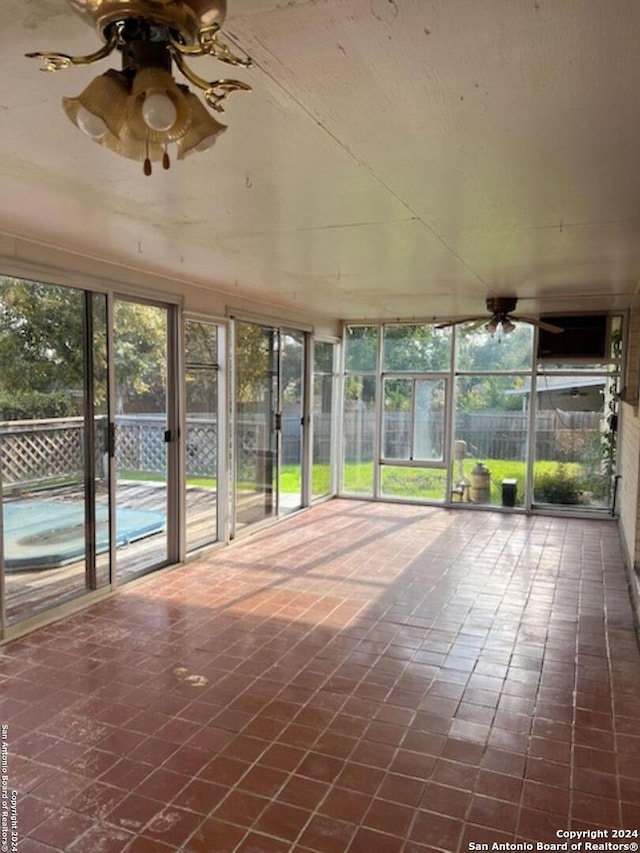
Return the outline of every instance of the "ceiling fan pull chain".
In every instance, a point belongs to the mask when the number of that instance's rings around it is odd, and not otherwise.
[[[146,176],[150,176],[152,173],[152,166],[151,161],[149,155],[149,143],[147,138],[146,145],[146,157],[144,161],[143,171]]]

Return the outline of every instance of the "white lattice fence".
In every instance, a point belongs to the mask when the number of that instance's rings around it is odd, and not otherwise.
[[[5,486],[29,485],[52,481],[82,478],[84,461],[82,419],[72,419],[5,423],[0,426],[0,447],[2,455],[2,479]]]
[[[164,435],[166,427],[164,420],[155,420],[129,417],[126,420],[116,417],[116,464],[118,470],[152,473],[166,473],[166,445],[164,439]]]
[[[84,475],[84,434],[82,418],[0,423],[0,452],[2,460],[2,480],[5,487],[25,486],[82,479]],[[118,471],[142,473],[166,473],[166,444],[164,440],[165,423],[163,419],[129,417],[117,418],[116,463]],[[187,472],[189,476],[216,477],[217,423],[208,419],[187,423]],[[104,432],[98,430],[96,445],[96,472],[103,472]]]
[[[265,448],[265,428],[263,424],[241,420],[237,424],[237,444],[236,448],[237,458],[237,476],[239,481],[260,484],[265,483],[265,475],[264,471],[265,461],[268,457]]]
[[[119,471],[150,473],[166,473],[166,444],[164,438],[166,426],[164,420],[130,416],[121,416],[116,419],[116,463]],[[188,476],[215,477],[217,468],[217,423],[211,419],[195,419],[187,422],[186,448],[186,467]]]
[[[217,477],[217,424],[212,421],[187,423],[186,460],[187,476],[200,476]]]

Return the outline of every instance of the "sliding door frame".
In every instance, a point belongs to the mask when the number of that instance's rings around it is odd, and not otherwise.
[[[243,323],[255,325],[272,330],[276,337],[277,405],[274,415],[281,426],[282,416],[282,335],[288,332],[303,335],[303,352],[304,366],[302,387],[301,448],[301,477],[300,510],[311,504],[311,470],[310,466],[311,450],[311,392],[313,371],[312,354],[313,327],[272,317],[233,312],[229,311],[230,326],[228,332],[229,373],[228,424],[230,448],[229,455],[229,511],[228,530],[230,540],[245,535],[245,530],[238,532],[237,521],[237,451],[236,442],[237,360],[236,356],[237,336],[237,323]],[[276,475],[275,480],[275,514],[249,525],[246,534],[284,519],[280,506],[280,473],[282,454],[282,428],[275,428],[276,459],[275,464]]]
[[[202,546],[207,548],[228,542],[230,535],[229,527],[230,509],[229,471],[231,463],[231,449],[229,445],[229,323],[226,318],[190,312],[182,313],[181,321],[179,354],[180,358],[179,371],[179,390],[180,433],[183,439],[180,443],[178,485],[179,483],[179,503],[182,510],[182,520],[180,526],[180,561],[184,561],[191,553],[196,553],[200,548],[188,552],[186,539],[187,533],[186,491],[187,468],[187,422],[186,372],[187,368],[186,349],[186,326],[188,322],[197,322],[214,326],[217,331],[217,352],[216,475],[216,511],[215,540]]]

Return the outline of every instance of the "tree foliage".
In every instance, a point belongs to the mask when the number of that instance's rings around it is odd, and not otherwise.
[[[78,414],[78,401],[62,391],[47,393],[36,391],[19,391],[14,393],[3,390],[0,394],[0,421],[10,421],[70,417]]]
[[[78,289],[0,276],[0,392],[23,399],[20,410],[23,417],[42,417],[44,412],[61,410],[59,395],[65,394],[70,403],[62,414],[81,413],[84,383],[85,292]],[[166,312],[157,307],[120,300],[115,300],[115,355],[118,409],[123,410],[131,399],[142,397],[151,404],[163,406],[166,380]],[[103,403],[106,395],[106,296],[93,296],[93,353],[96,403]],[[43,395],[52,397],[48,406],[43,399]]]
[[[43,393],[81,391],[83,372],[83,296],[81,291],[16,279],[0,278],[0,389],[12,392],[37,391]]]
[[[274,375],[275,369],[275,353],[273,337],[275,330],[257,324],[240,322],[236,328],[235,367],[236,397],[238,404],[244,406],[254,403],[261,403],[265,401],[272,387],[270,377]]]
[[[123,413],[133,401],[146,407],[148,411],[161,412],[165,410],[167,354],[166,310],[158,307],[116,299],[114,309],[116,388],[116,403],[118,412]]]
[[[522,405],[522,398],[510,392],[522,386],[522,378],[511,375],[480,375],[499,371],[530,370],[532,357],[532,338],[531,327],[521,325],[509,336],[490,336],[485,329],[469,325],[458,327],[455,360],[456,370],[479,375],[459,378],[456,387],[456,406],[459,411],[504,410],[519,410]],[[387,324],[383,330],[382,367],[383,373],[447,373],[451,368],[453,336],[450,328],[440,330],[430,324]],[[371,391],[366,395],[364,377],[376,371],[378,344],[378,326],[347,326],[345,337],[347,377],[345,383],[345,398],[347,402],[364,401],[372,405]],[[403,380],[388,380],[385,384],[385,406],[399,412],[411,404]]]

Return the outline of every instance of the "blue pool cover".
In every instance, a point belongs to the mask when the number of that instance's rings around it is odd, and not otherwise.
[[[24,500],[3,504],[4,548],[5,568],[10,571],[35,570],[62,566],[83,557],[85,552],[85,528],[84,505],[59,501]],[[165,525],[164,515],[158,512],[125,508],[116,508],[116,541],[118,547],[163,530]],[[108,509],[104,506],[96,506],[96,543],[98,553],[108,550]]]

